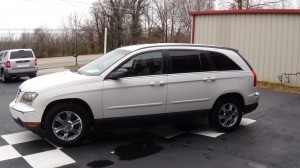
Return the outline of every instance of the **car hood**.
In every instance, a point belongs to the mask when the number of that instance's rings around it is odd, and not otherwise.
[[[21,84],[22,85],[18,88],[22,90],[20,91],[27,92],[33,92],[42,93],[42,92],[57,88],[64,87],[68,87],[74,85],[82,84],[84,83],[99,82],[101,81],[99,76],[91,76],[81,75],[77,73],[74,73],[70,71],[64,71],[66,72],[62,72],[45,75],[30,79]]]

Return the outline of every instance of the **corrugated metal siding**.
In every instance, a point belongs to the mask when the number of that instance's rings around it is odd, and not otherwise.
[[[272,14],[249,14],[243,15],[239,14],[237,15],[202,15],[196,16],[195,23],[195,43],[217,45],[234,48],[238,49],[243,56],[249,61],[256,71],[258,75],[258,80],[262,81],[279,82],[278,77],[281,73],[293,73],[300,72],[300,15]],[[300,86],[300,76],[290,76],[290,84],[296,86]]]

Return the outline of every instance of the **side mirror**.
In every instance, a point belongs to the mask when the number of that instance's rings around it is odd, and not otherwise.
[[[116,71],[110,73],[106,78],[107,79],[117,80],[118,79],[126,76],[130,73],[129,72],[127,69],[121,68]]]

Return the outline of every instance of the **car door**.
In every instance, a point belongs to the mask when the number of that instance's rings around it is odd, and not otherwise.
[[[163,73],[163,51],[152,51],[139,54],[132,57],[120,65],[119,68],[126,68],[129,72],[128,76],[117,80],[105,79],[103,89],[103,104],[104,118],[107,122],[110,119],[114,120],[117,119],[121,120],[124,119],[128,122],[137,122],[142,123],[147,121],[151,122],[162,121],[166,108],[167,84],[167,75]]]
[[[212,70],[212,64],[209,60],[207,56],[204,52],[197,50],[169,50],[168,58],[171,69],[168,78],[167,111],[166,109],[167,118],[170,120],[183,120],[187,117],[187,119],[192,119],[197,116],[200,117],[201,113],[198,111],[207,112],[208,107],[211,100],[214,95],[215,91],[215,80],[217,80],[215,77],[216,72]]]

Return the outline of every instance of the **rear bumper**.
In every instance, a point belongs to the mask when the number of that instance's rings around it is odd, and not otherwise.
[[[16,69],[4,69],[5,73],[8,77],[19,77],[33,75],[37,73],[38,69],[38,67],[34,67],[36,68],[32,68]]]
[[[246,114],[251,112],[255,110],[256,109],[257,109],[259,103],[255,103],[253,104],[247,105],[246,104],[244,113]]]

